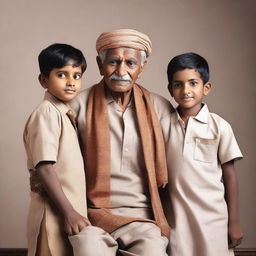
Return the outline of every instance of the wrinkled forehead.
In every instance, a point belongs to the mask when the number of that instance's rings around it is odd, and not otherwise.
[[[115,56],[121,56],[119,57],[124,56],[122,57],[127,56],[128,56],[136,58],[140,58],[141,55],[140,50],[134,49],[135,48],[125,47],[117,47],[119,48],[114,48],[106,49],[106,53],[105,51],[106,57]]]

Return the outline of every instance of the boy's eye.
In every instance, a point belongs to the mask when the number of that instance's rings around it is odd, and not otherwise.
[[[191,81],[191,85],[194,86],[196,86],[198,84],[197,81]]]
[[[61,78],[65,78],[67,76],[63,73],[58,73],[58,77]]]
[[[173,88],[181,88],[182,86],[182,84],[180,83],[173,83]]]
[[[81,79],[82,75],[78,73],[74,75],[74,79],[78,80]]]

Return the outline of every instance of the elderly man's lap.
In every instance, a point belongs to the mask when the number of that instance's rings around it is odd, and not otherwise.
[[[93,226],[86,226],[79,234],[72,236],[70,236],[69,239],[72,245],[74,254],[76,256],[92,255],[97,256],[111,256],[116,255],[117,250],[118,246],[117,242],[106,232],[100,228]]]
[[[77,235],[69,238],[73,247],[75,256],[90,255],[101,256],[115,256],[118,250],[120,255],[127,256],[153,256],[157,255],[162,256],[168,255],[166,253],[166,249],[168,242],[167,238],[162,236],[159,228],[155,224],[147,222],[138,222],[136,221],[119,228],[115,231],[109,234],[100,228],[91,226],[87,227],[81,232]]]
[[[161,256],[167,255],[166,253],[166,249],[168,242],[166,237],[161,236],[161,232],[159,228],[155,224],[148,222],[140,222],[136,221],[124,226],[124,227],[118,229],[111,234],[118,243],[119,245],[119,251],[122,252],[122,255],[127,255],[152,256],[156,255]],[[126,254],[126,251],[130,253]]]

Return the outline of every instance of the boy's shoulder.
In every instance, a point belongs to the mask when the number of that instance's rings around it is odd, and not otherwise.
[[[35,128],[40,124],[44,124],[48,123],[49,125],[53,125],[53,123],[59,127],[60,122],[61,118],[61,113],[57,107],[49,100],[48,99],[44,99],[32,112],[28,118],[26,123],[25,126],[25,130],[30,129]]]
[[[220,128],[225,129],[227,129],[231,127],[230,123],[218,114],[209,111],[209,118],[211,121],[210,123],[214,125],[216,125]]]
[[[69,104],[67,104],[58,99],[52,95],[50,93],[46,92],[44,98],[40,104],[36,107],[32,113],[33,114],[48,114],[46,113],[51,114],[66,115],[66,114],[70,109],[70,108]]]
[[[31,116],[34,115],[41,115],[53,113],[59,113],[58,109],[57,108],[51,101],[47,99],[43,99],[43,101],[39,103],[37,107],[32,111]]]
[[[220,121],[218,122],[223,122],[228,123],[228,121],[223,118],[223,117],[216,113],[212,112],[209,111],[209,114],[211,118]]]

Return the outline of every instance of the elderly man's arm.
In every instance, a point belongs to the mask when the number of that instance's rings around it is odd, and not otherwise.
[[[175,110],[170,101],[169,101],[165,98],[164,97],[152,92],[150,92],[150,99],[154,106],[155,110],[160,122],[161,122],[161,120],[167,116],[168,116]]]

